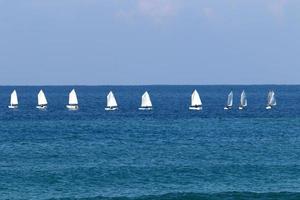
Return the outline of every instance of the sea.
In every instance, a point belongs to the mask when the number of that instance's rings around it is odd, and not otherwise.
[[[148,86],[0,86],[0,199],[18,200],[20,199],[65,200],[185,200],[280,199],[300,199],[300,85],[257,85],[193,86],[152,85]],[[199,112],[189,110],[191,94],[195,88],[199,91],[203,104],[203,110]],[[68,111],[65,106],[68,102],[68,93],[75,87],[78,96],[80,109],[76,111]],[[106,96],[112,89],[119,105],[119,110],[112,112],[105,111]],[[142,93],[149,91],[153,105],[153,111],[139,111]],[[40,89],[44,90],[49,103],[47,110],[43,111],[36,109],[37,95]],[[275,90],[277,105],[273,110],[265,110],[268,90]],[[17,89],[19,100],[19,108],[14,110],[8,109],[9,97],[13,89]],[[244,110],[238,110],[239,98],[243,89],[247,93],[248,107]],[[232,110],[224,111],[228,93],[234,91],[234,105]]]

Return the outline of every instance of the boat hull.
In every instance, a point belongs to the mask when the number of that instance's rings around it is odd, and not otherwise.
[[[118,109],[117,107],[106,107],[105,110],[108,111],[114,111]]]
[[[140,107],[139,110],[146,111],[152,110],[152,107]]]
[[[246,107],[239,106],[239,110],[242,110]]]
[[[36,107],[36,108],[42,110],[47,109],[47,106],[43,105],[39,105],[37,106]]]
[[[268,110],[272,109],[272,106],[267,106],[266,109]]]
[[[194,110],[198,111],[202,110],[202,107],[195,107],[191,106],[190,105],[189,110]]]
[[[79,106],[77,105],[67,105],[66,107],[70,110],[78,110],[79,108]]]
[[[233,108],[231,107],[226,107],[228,106],[224,107],[224,110],[231,110]]]
[[[16,105],[9,105],[8,108],[11,109],[17,109],[19,107]]]

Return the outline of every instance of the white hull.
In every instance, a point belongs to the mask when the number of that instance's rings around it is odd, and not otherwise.
[[[243,110],[244,108],[245,107],[239,106],[239,110]]]
[[[16,105],[9,105],[8,108],[11,109],[17,109],[19,107]]]
[[[67,105],[66,107],[70,110],[78,110],[79,108],[79,106],[77,105]]]
[[[197,111],[202,110],[202,107],[195,107],[191,106],[190,105],[189,110],[199,110]]]
[[[224,110],[231,110],[233,108],[231,107],[224,107]]]
[[[43,105],[45,106],[41,105],[37,105],[39,106],[36,106],[36,108],[42,110],[47,109],[47,106]]]
[[[266,109],[269,110],[273,108],[271,106],[267,106]]]
[[[152,107],[140,107],[139,110],[143,110],[147,111],[152,110]]]
[[[118,109],[117,107],[106,107],[105,110],[108,111],[114,111]]]

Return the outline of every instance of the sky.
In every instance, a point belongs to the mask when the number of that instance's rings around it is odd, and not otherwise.
[[[300,84],[300,0],[294,0],[0,0],[0,85],[137,85],[160,84],[193,84],[197,85],[208,84]]]

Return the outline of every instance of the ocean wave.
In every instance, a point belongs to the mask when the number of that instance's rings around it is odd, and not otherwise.
[[[292,192],[281,192],[275,193],[277,192],[264,193],[242,192],[226,192],[222,193],[175,193],[160,195],[152,195],[136,197],[105,197],[99,196],[95,197],[77,198],[71,198],[53,199],[50,200],[233,200],[237,199],[242,200],[246,199],[257,200],[275,200],[279,199],[290,200],[296,200],[300,199],[300,193]]]

